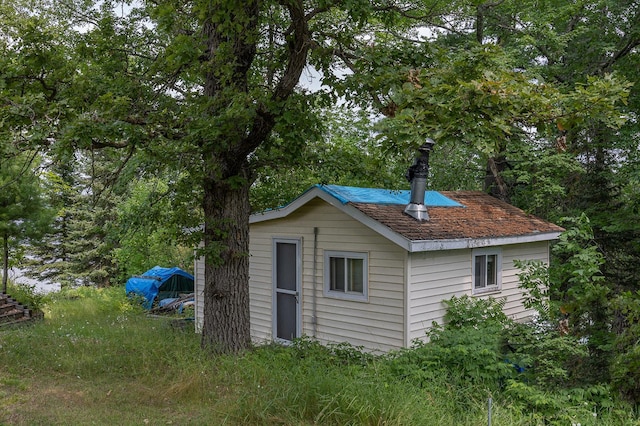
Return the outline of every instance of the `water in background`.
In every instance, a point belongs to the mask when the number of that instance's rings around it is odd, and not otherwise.
[[[9,271],[9,278],[15,283],[25,284],[31,286],[35,286],[35,291],[42,293],[47,293],[61,290],[60,289],[60,284],[50,282],[46,281],[41,281],[30,278],[24,275],[22,270],[15,268],[11,268]]]

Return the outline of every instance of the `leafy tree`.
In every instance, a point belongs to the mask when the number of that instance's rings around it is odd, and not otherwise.
[[[184,245],[180,237],[183,231],[177,220],[172,215],[180,209],[174,204],[175,194],[171,193],[167,182],[158,178],[154,178],[146,180],[134,181],[130,183],[130,191],[127,198],[116,207],[117,218],[109,232],[118,238],[119,243],[113,254],[119,272],[119,281],[122,282],[132,275],[138,275],[154,266],[177,266],[186,270],[192,270],[193,248],[189,246]]]
[[[421,55],[404,53],[409,47],[406,43],[386,49],[384,45],[362,46],[357,59],[350,62],[354,75],[346,89],[351,93],[377,90],[385,95],[380,100],[380,110],[389,118],[383,122],[391,143],[401,146],[414,145],[428,136],[435,138],[439,145],[445,147],[467,145],[472,155],[480,156],[486,166],[486,187],[498,197],[509,200],[514,190],[503,174],[513,166],[512,152],[523,152],[523,147],[546,147],[546,155],[565,148],[556,124],[571,122],[576,129],[596,126],[618,128],[624,121],[624,112],[621,108],[626,101],[628,85],[624,79],[609,75],[594,76],[568,85],[552,80],[542,80],[540,68],[524,65],[520,56],[504,42],[498,43],[490,39],[479,42],[469,30],[460,31],[450,28],[430,42],[414,40],[419,47]],[[379,65],[374,59],[392,62],[383,62],[386,78],[380,79],[372,64]],[[453,21],[459,20],[461,24],[475,17],[453,15]],[[402,61],[395,68],[390,68],[394,61]],[[420,24],[425,17],[414,17]],[[591,104],[589,109],[584,109],[584,104]]]
[[[619,317],[608,301],[622,289],[636,289],[638,281],[636,225],[637,190],[631,189],[638,172],[637,85],[631,84],[637,80],[640,11],[636,5],[621,1],[545,2],[479,2],[457,1],[424,10],[416,8],[401,15],[410,38],[385,44],[389,36],[377,33],[355,49],[355,55],[344,49],[345,62],[353,72],[341,85],[354,100],[357,93],[378,93],[374,99],[387,118],[383,121],[384,131],[399,147],[417,144],[428,135],[438,141],[434,158],[441,147],[466,146],[473,157],[486,165],[485,188],[498,197],[516,202],[523,208],[555,220],[565,216],[579,217],[584,211],[591,219],[592,236],[570,246],[561,242],[555,254],[563,267],[562,294],[575,332],[589,342],[588,378],[593,381],[606,380],[612,340],[610,329]],[[562,248],[577,250],[562,253]]]
[[[556,86],[566,99],[563,103],[567,112],[555,119],[555,134],[547,132],[547,147],[555,143],[557,150],[574,158],[582,168],[581,172],[567,174],[556,181],[564,187],[565,199],[562,203],[566,214],[575,216],[585,211],[591,220],[597,242],[607,259],[603,269],[613,288],[632,288],[639,278],[637,263],[629,260],[638,254],[637,248],[631,241],[637,238],[637,233],[628,225],[636,222],[634,212],[625,207],[634,203],[627,189],[638,169],[637,150],[638,122],[636,118],[640,93],[636,84],[627,89],[629,94],[610,105],[605,99],[615,100],[618,95],[608,90],[584,97],[591,85],[608,85],[607,79],[613,77],[621,81],[637,82],[640,13],[636,4],[623,1],[547,2],[502,2],[485,9],[484,35],[499,41],[515,60],[517,68],[528,70],[540,81]],[[613,104],[619,112],[611,113]]]
[[[408,185],[404,175],[413,157],[407,157],[402,153],[394,152],[381,145],[377,134],[372,130],[371,111],[342,108],[338,106],[330,110],[321,111],[322,129],[322,136],[316,140],[308,141],[297,156],[284,167],[280,156],[272,152],[259,159],[261,165],[257,171],[257,177],[251,188],[252,210],[258,211],[284,205],[315,184],[336,184],[371,187],[394,188],[401,188]]]
[[[58,101],[59,87],[70,75],[71,65],[57,24],[41,14],[32,12],[30,5],[19,2],[3,2],[0,6],[0,16],[2,21],[0,28],[0,136],[2,143],[0,150],[3,170],[9,172],[10,168],[29,163],[28,157],[42,159],[43,171],[47,166],[49,161],[45,153],[52,143],[52,131],[66,115],[65,109]],[[27,185],[35,184],[32,170],[25,167],[23,176]],[[33,192],[34,197],[38,197],[41,191],[35,187],[28,190]],[[42,183],[46,185],[50,182],[44,171]],[[15,175],[15,182],[21,181]],[[23,214],[31,214],[26,209]],[[37,241],[32,238],[31,245]]]
[[[583,382],[595,383],[608,381],[611,358],[613,354],[614,332],[614,317],[611,311],[612,305],[610,300],[612,293],[602,269],[605,259],[594,240],[594,235],[588,218],[584,214],[577,218],[564,218],[567,228],[552,249],[555,261],[548,267],[540,262],[515,262],[523,271],[519,276],[521,286],[528,294],[525,304],[539,312],[543,322],[554,324],[563,324],[561,332],[569,334],[580,340],[588,351],[588,357],[584,357],[580,363],[575,363],[572,368],[574,377],[580,377]]]
[[[552,269],[551,282],[555,283],[556,298],[561,301],[563,310],[566,314],[573,333],[585,339],[591,355],[585,368],[584,375],[592,380],[608,380],[608,367],[612,350],[613,337],[609,301],[611,290],[601,269],[606,260],[594,241],[593,232],[586,216],[582,215],[571,223],[571,227],[561,235],[560,241],[553,249],[558,264]]]
[[[614,330],[618,333],[615,339],[613,347],[614,352],[610,368],[612,384],[623,395],[636,404],[640,404],[640,347],[638,343],[640,339],[640,291],[632,292],[628,291],[621,294],[613,301],[612,306],[618,316],[618,320],[614,325]]]
[[[72,205],[68,206],[69,221],[68,236],[66,242],[69,259],[68,269],[64,272],[70,279],[69,284],[104,287],[117,283],[117,271],[113,257],[117,242],[109,238],[108,229],[110,225],[115,219],[115,203],[114,194],[107,193],[100,197],[90,194],[76,194]]]

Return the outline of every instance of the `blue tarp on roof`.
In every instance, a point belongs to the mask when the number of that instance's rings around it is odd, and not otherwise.
[[[159,266],[155,266],[140,276],[132,277],[127,280],[125,288],[127,295],[134,293],[143,297],[147,300],[143,305],[146,309],[150,309],[157,296],[162,293],[161,299],[168,297],[176,297],[178,292],[186,293],[194,291],[194,277],[190,274],[177,267],[169,268],[164,268]]]
[[[344,204],[349,202],[360,203],[389,204],[407,205],[410,201],[411,195],[411,190],[393,190],[373,188],[365,188],[334,185],[316,185],[316,186],[339,200]],[[433,207],[463,207],[463,205],[435,191],[425,191],[425,205]]]

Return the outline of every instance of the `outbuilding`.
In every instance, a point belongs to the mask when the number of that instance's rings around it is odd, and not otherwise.
[[[323,342],[347,342],[370,351],[382,352],[409,346],[414,339],[423,339],[433,321],[442,322],[445,311],[444,300],[459,296],[505,299],[504,312],[515,319],[522,321],[533,314],[524,307],[514,260],[538,260],[549,263],[549,242],[557,238],[563,229],[482,192],[474,191],[424,191],[424,186],[416,192],[331,185],[316,185],[284,207],[250,216],[250,310],[251,334],[254,342],[288,341],[304,335],[312,336]],[[195,264],[196,294],[196,327],[201,327],[203,316],[204,265],[201,259]]]

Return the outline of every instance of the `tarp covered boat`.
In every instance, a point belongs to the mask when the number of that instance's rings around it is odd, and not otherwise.
[[[127,295],[138,295],[144,298],[143,306],[147,309],[152,309],[154,302],[169,298],[178,298],[181,294],[194,292],[194,276],[177,267],[167,268],[156,266],[140,276],[135,276],[128,279],[125,288]]]

